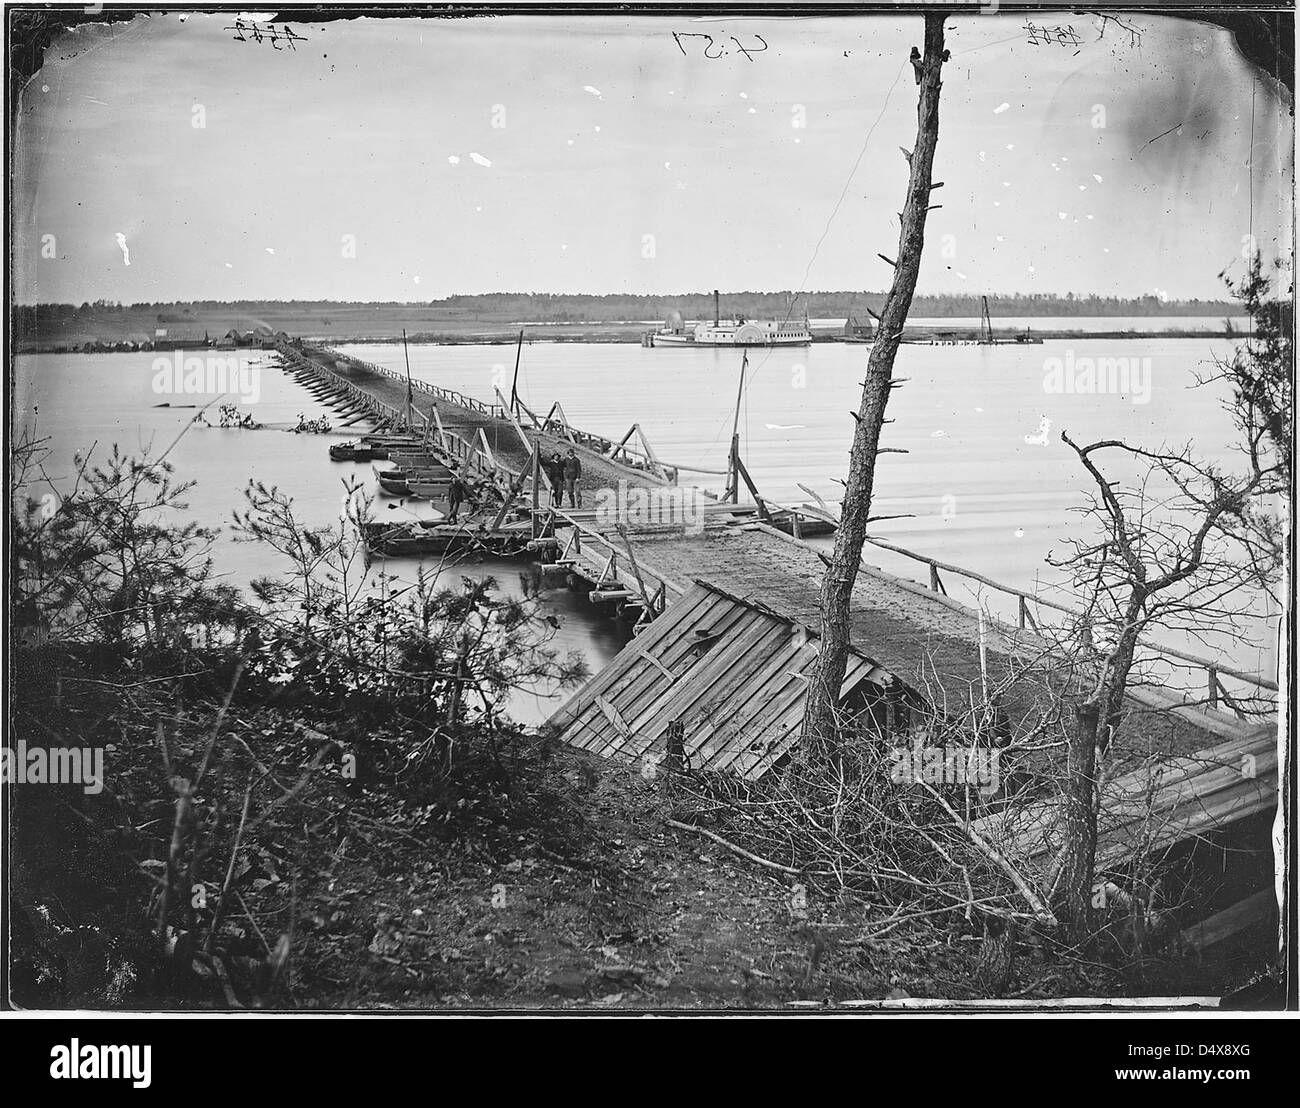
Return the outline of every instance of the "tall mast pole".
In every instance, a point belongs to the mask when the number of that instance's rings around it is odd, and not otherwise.
[[[738,388],[737,399],[733,420],[733,433],[731,443],[730,468],[730,487],[731,499],[733,503],[739,503],[739,447],[738,424],[743,395],[748,353],[746,348],[743,352]]]
[[[524,332],[522,328],[519,333],[517,344],[516,358],[512,382],[510,406],[512,414],[517,414],[517,379],[518,377]]]
[[[402,333],[404,354],[408,387],[406,406],[406,419],[408,428],[413,426],[413,389],[409,361],[409,352],[407,348],[407,336],[404,327]]]

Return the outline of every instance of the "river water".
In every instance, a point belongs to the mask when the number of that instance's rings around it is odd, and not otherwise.
[[[1021,346],[902,347],[894,374],[907,381],[891,397],[884,444],[908,452],[883,456],[877,469],[873,513],[906,517],[872,524],[871,533],[899,546],[1068,603],[1063,576],[1044,561],[1092,532],[1077,512],[1089,484],[1075,455],[1058,438],[1062,429],[1078,442],[1114,437],[1147,447],[1192,442],[1198,456],[1232,467],[1233,428],[1215,392],[1195,385],[1213,358],[1231,355],[1229,340],[1210,338],[1125,340],[1071,339]],[[517,392],[540,416],[557,400],[573,426],[618,439],[637,422],[662,460],[683,467],[723,471],[736,412],[741,352],[721,349],[649,349],[627,344],[525,344],[520,360]],[[180,477],[195,480],[189,510],[203,523],[224,528],[216,551],[221,572],[238,585],[276,568],[266,550],[231,540],[228,524],[251,477],[291,493],[304,523],[317,526],[337,519],[346,474],[374,483],[372,466],[329,462],[326,446],[349,432],[324,436],[289,434],[299,415],[336,417],[275,367],[272,353],[252,353],[261,359],[257,400],[246,406],[264,426],[260,432],[192,426],[169,454]],[[818,344],[813,347],[751,351],[738,422],[746,466],[763,495],[784,504],[839,498],[869,346]],[[194,415],[193,409],[155,405],[203,404],[212,397],[155,393],[152,353],[20,356],[16,361],[14,426],[35,423],[52,447],[51,475],[69,475],[74,451],[117,444],[130,453],[151,444],[155,454],[174,441]],[[409,349],[411,375],[487,401],[510,390],[515,350],[497,345],[415,345]],[[595,670],[618,651],[627,633],[564,588],[548,591],[545,601],[561,619],[555,646],[581,650]],[[1082,382],[1074,371],[1097,358],[1137,359],[1126,393],[1060,391]],[[1272,673],[1275,665],[1271,629],[1254,627],[1255,644],[1192,643],[1199,653],[1221,653],[1240,667]],[[1005,598],[946,574],[944,583],[953,597],[1013,613]],[[915,580],[927,581],[926,566],[869,545],[866,561]],[[403,370],[400,344],[340,348],[368,361]],[[521,589],[519,562],[485,563],[455,571],[495,575],[510,592]],[[541,719],[557,702],[524,696],[511,706],[520,719]],[[683,478],[717,491],[722,476],[683,472]],[[388,566],[402,578],[414,577],[414,561],[398,560]],[[1115,329],[1143,325],[1141,320],[1115,321]]]

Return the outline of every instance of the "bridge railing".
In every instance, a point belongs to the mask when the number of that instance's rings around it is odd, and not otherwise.
[[[1088,621],[1085,614],[1071,607],[993,580],[981,574],[915,552],[878,538],[867,536],[865,542],[924,564],[929,568],[931,590],[947,595],[939,571],[971,580],[1015,599],[1017,606],[1019,627],[1039,630],[1040,620],[1035,620],[1030,606],[1062,613],[1077,621],[1086,634]],[[1144,639],[1139,642],[1140,648],[1168,659],[1173,659],[1203,672],[1207,704],[1218,709],[1221,700],[1240,716],[1244,715],[1236,706],[1233,698],[1223,686],[1221,678],[1226,676],[1253,688],[1277,693],[1277,682],[1260,674],[1244,671],[1217,659],[1211,659]]]
[[[328,351],[331,356],[350,362],[368,371],[397,381],[404,384],[409,383],[412,390],[465,408],[491,418],[504,418],[504,410],[499,405],[488,404],[454,390],[432,384],[406,375],[386,367],[344,354],[329,346],[321,346],[321,350]]]
[[[1238,701],[1267,701],[1266,692],[1278,693],[1278,683],[1264,675],[1243,670],[1217,659],[1208,658],[1144,639],[1139,642],[1139,649],[1169,661],[1171,668],[1200,670],[1205,705],[1218,710],[1229,709],[1240,719],[1247,718]],[[964,578],[1015,600],[1018,628],[1037,632],[1046,628],[1041,609],[1062,613],[1077,622],[1083,633],[1087,635],[1087,620],[1083,613],[1069,606],[994,580],[977,572],[936,559],[872,536],[865,536],[864,542],[924,565],[928,568],[928,588],[938,594],[948,596],[941,573]],[[836,521],[829,512],[760,499],[760,519],[769,520],[774,511],[790,514],[794,536],[800,539],[799,528],[802,521]],[[1222,683],[1225,676],[1246,687],[1244,694],[1233,695]]]
[[[677,479],[677,467],[661,462],[654,452],[639,424],[633,424],[627,433],[617,442],[608,437],[584,431],[571,425],[560,401],[554,402],[545,417],[539,417],[520,397],[514,396],[513,408],[521,416],[526,416],[531,425],[531,429],[559,437],[624,466],[646,472],[670,484],[675,484]],[[640,439],[640,448],[630,441],[634,435]],[[522,419],[515,419],[516,423],[522,431]],[[498,389],[498,398],[504,401],[504,397]],[[509,412],[510,408],[506,406],[502,409]]]
[[[570,424],[559,402],[554,403],[545,417],[540,417],[516,396],[514,402],[516,412],[527,416],[533,430],[555,435],[627,467],[643,471],[671,484],[677,481],[679,467],[663,462],[657,457],[639,424],[634,424],[620,441],[615,441],[608,437],[581,430]],[[345,354],[328,345],[319,345],[316,349],[376,374],[401,383],[408,383],[413,391],[459,406],[489,418],[512,421],[510,407],[504,403],[486,403],[456,391],[413,378],[392,369]],[[634,437],[639,440],[640,446],[631,441]]]
[[[317,378],[325,381],[333,388],[382,420],[402,428],[408,427],[408,421],[404,412],[377,399],[373,395],[344,378],[331,369],[320,364],[291,350],[283,353],[292,358],[293,368],[311,373]]]
[[[663,612],[670,597],[680,597],[684,592],[682,586],[638,561],[631,539],[624,534],[621,543],[595,529],[557,506],[538,510],[535,527],[539,537],[531,546],[556,549],[554,565],[562,565],[581,572],[594,583],[593,599],[608,599],[617,594],[638,603],[642,611],[637,630]],[[567,536],[561,544],[554,528],[561,522],[569,528]]]

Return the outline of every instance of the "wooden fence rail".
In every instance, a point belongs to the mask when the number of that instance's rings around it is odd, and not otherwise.
[[[409,383],[413,391],[423,393],[467,409],[491,418],[505,419],[505,411],[500,405],[488,404],[454,390],[434,385],[413,377],[408,378],[406,374],[344,354],[329,346],[321,346],[320,349],[335,357],[348,361],[376,374],[404,383]]]
[[[1035,619],[1030,606],[1058,611],[1081,621],[1085,618],[1082,613],[1068,606],[1007,585],[970,570],[924,555],[872,536],[865,536],[865,542],[928,566],[930,591],[948,596],[939,571],[972,580],[1017,600],[1017,625],[1022,629],[1040,630],[1040,620]],[[1260,674],[1244,671],[1218,661],[1142,639],[1139,646],[1157,655],[1178,660],[1204,672],[1208,704],[1214,709],[1225,703],[1239,718],[1246,718],[1233,697],[1224,687],[1219,677],[1226,676],[1259,690],[1278,692],[1278,682]],[[774,509],[791,513],[796,538],[800,537],[798,528],[800,519],[823,521],[832,517],[828,513],[805,506],[788,505],[754,496],[760,508],[760,519],[766,519]]]
[[[1023,629],[1028,624],[1037,631],[1037,625],[1029,611],[1029,604],[1061,612],[1083,621],[1084,614],[1070,607],[1009,586],[972,571],[934,559],[880,539],[867,536],[865,542],[929,565],[933,590],[946,593],[938,575],[940,570],[976,581],[1009,596],[1017,598],[1019,627]],[[1148,641],[1144,639],[1140,645],[1158,654],[1184,662],[1207,671],[1207,681],[1212,703],[1221,695],[1226,695],[1217,679],[1219,675],[1225,675],[1258,688],[1276,692],[1279,688],[1277,682],[1261,675],[1240,670],[1221,662]]]
[[[375,415],[379,420],[407,430],[409,426],[405,412],[383,402],[330,369],[291,350],[281,352],[291,359],[290,368],[300,372],[307,372],[346,398]]]

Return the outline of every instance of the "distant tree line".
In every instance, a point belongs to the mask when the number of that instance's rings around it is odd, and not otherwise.
[[[466,314],[496,315],[561,322],[661,319],[675,310],[688,319],[711,317],[715,308],[711,291],[659,296],[642,296],[626,294],[588,295],[508,293],[454,296],[436,303]],[[1163,300],[1153,295],[1133,298],[1064,294],[996,294],[987,297],[992,316],[1220,316],[1240,309],[1226,300]],[[721,296],[721,313],[724,317],[801,318],[806,304],[810,318],[862,316],[866,307],[877,311],[884,300],[884,292],[818,291],[801,294],[786,290],[771,292],[724,292]],[[913,302],[912,316],[968,318],[981,315],[980,295],[917,295]]]
[[[390,310],[410,315],[412,309],[435,317],[523,322],[581,323],[664,319],[675,310],[688,320],[712,317],[714,304],[712,292],[693,292],[670,295],[503,293],[457,295],[421,304],[386,302],[347,303],[327,300],[213,301],[123,304],[100,299],[93,303],[16,305],[13,309],[14,332],[20,339],[36,335],[39,329],[131,315],[137,325],[199,322],[206,313],[271,316],[275,314]],[[1197,316],[1224,317],[1240,308],[1226,300],[1164,299],[1151,295],[1134,298],[1073,294],[1016,293],[987,296],[993,319],[1015,317]],[[884,292],[818,291],[798,295],[785,290],[773,292],[728,292],[721,295],[721,314],[727,318],[802,318],[805,309],[812,318],[860,317],[881,307]],[[918,318],[974,318],[982,313],[980,295],[916,295],[911,314]]]

